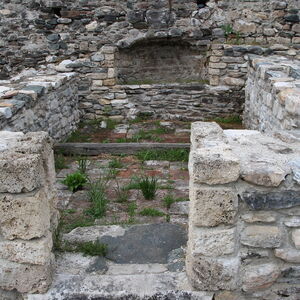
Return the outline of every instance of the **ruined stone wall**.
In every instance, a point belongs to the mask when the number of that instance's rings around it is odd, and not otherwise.
[[[272,56],[267,58],[250,57],[250,61],[246,89],[246,97],[244,113],[244,123],[247,128],[268,132],[276,130],[291,130],[300,128],[300,60],[289,60],[284,57]]]
[[[53,242],[52,235],[57,225],[58,215],[56,207],[56,194],[54,189],[55,177],[53,149],[47,133],[31,133],[25,134],[18,132],[10,132],[0,131],[0,231],[1,235],[0,242],[0,298],[2,294],[1,289],[23,293],[44,293],[52,282],[52,271],[54,255],[52,253]],[[17,296],[13,297],[10,299],[17,299]]]
[[[76,125],[79,121],[80,117],[78,101],[77,75],[74,73],[64,73],[56,74],[52,72],[38,72],[34,70],[30,70],[17,76],[5,81],[0,81],[0,130],[19,131],[25,132],[42,131],[47,131],[54,140],[59,141],[63,139],[76,129]]]
[[[171,8],[168,0],[153,0],[149,1],[131,0],[124,1],[114,0],[61,1],[43,0],[3,0],[0,4],[0,79],[5,79],[27,67],[59,62],[64,59],[76,59],[89,56],[98,51],[104,45],[116,45],[121,48],[128,47],[137,41],[152,38],[179,38],[196,44],[205,46],[213,42],[223,43],[227,39],[233,43],[238,39],[239,44],[272,44],[276,43],[300,45],[299,9],[297,0],[275,1],[271,0],[243,1],[236,0],[224,1],[209,1],[207,7],[198,10],[195,0],[184,1],[173,0]],[[228,26],[224,32],[224,24]]]
[[[280,299],[284,296],[295,300],[299,295],[300,243],[300,139],[291,132],[281,139],[287,140],[287,135],[292,143],[286,143],[279,139],[249,130],[223,130],[215,123],[207,123],[197,122],[192,125],[192,145],[189,164],[190,178],[190,202],[189,235],[187,258],[187,272],[191,283],[197,290],[216,291],[215,299]]]

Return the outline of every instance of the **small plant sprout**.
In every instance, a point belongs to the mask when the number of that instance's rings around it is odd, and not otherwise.
[[[86,174],[87,168],[90,162],[86,157],[79,157],[77,160],[77,168],[80,173],[85,174]]]
[[[117,159],[115,158],[109,162],[109,168],[118,169],[124,168],[123,167],[123,165],[121,161],[119,160],[121,159]]]

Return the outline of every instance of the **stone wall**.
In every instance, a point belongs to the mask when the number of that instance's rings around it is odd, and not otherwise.
[[[246,99],[243,119],[247,128],[252,129],[256,129],[268,132],[276,130],[287,130],[300,129],[300,60],[289,60],[285,57],[273,56],[267,58],[255,57],[250,57],[250,62],[246,87]]]
[[[2,294],[1,289],[23,293],[44,293],[52,282],[52,265],[54,257],[52,253],[52,234],[58,224],[58,213],[56,209],[56,196],[54,188],[55,179],[54,160],[52,146],[47,133],[31,133],[25,134],[18,132],[14,133],[10,132],[0,131],[0,231],[1,235],[0,242],[0,298]]]
[[[80,117],[78,105],[77,80],[75,73],[64,73],[58,74],[51,72],[38,72],[35,70],[30,70],[8,80],[4,80],[0,81],[0,130],[19,131],[25,132],[42,131],[47,131],[53,139],[57,141],[61,140],[70,134],[75,129]]]
[[[192,125],[192,145],[189,164],[190,178],[190,202],[189,235],[187,258],[187,270],[190,282],[197,290],[216,291],[215,299],[279,299],[284,295],[296,300],[299,295],[300,243],[300,140],[295,133],[293,143],[289,144],[275,137],[267,136],[252,130],[223,130],[215,123],[207,123],[197,122]]]
[[[179,0],[173,0],[171,7],[168,0],[153,0],[149,1],[131,0],[124,1],[114,0],[59,1],[45,0],[3,0],[0,4],[0,79],[6,79],[26,68],[59,62],[64,59],[77,59],[89,56],[100,50],[103,45],[114,45],[121,48],[128,47],[138,41],[153,38],[179,38],[197,45],[207,45],[213,42],[225,43],[226,39],[231,43],[237,39],[240,44],[271,44],[278,43],[300,45],[299,9],[297,0],[278,1],[274,0],[238,1],[240,0],[220,1],[209,0],[207,8],[197,9],[196,0],[183,1]],[[224,25],[228,27],[225,31]]]
[[[277,55],[284,56],[290,59],[296,59],[300,60],[300,50],[291,48],[283,45],[274,45],[267,47],[248,45],[240,45],[218,44],[213,44],[209,46],[208,55],[208,77],[210,84],[214,86],[219,85],[227,85],[233,87],[243,88],[247,79],[249,56],[254,55],[264,56],[266,57],[270,55]]]

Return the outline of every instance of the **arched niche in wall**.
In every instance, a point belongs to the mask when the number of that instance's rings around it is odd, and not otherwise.
[[[206,70],[205,66],[206,60],[206,47],[197,47],[181,39],[167,38],[161,39],[147,39],[139,41],[126,48],[119,48],[116,59],[116,65],[118,76],[118,81],[120,84],[165,83],[171,83],[176,82],[183,83],[195,81],[201,81],[206,79]]]

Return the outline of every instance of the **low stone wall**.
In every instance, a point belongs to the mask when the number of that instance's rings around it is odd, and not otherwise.
[[[100,97],[100,105],[98,100],[86,101],[80,105],[84,110],[84,116],[91,118],[98,118],[105,117],[108,113],[112,119],[119,120],[129,120],[139,116],[155,118],[186,120],[192,121],[195,120],[204,120],[231,115],[238,115],[242,113],[242,109],[244,98],[244,92],[237,89],[232,89],[227,86],[214,87],[204,84],[173,84],[133,85],[119,85],[102,90],[101,95],[98,91],[98,97]],[[101,109],[95,110],[95,106],[101,106]]]
[[[265,58],[250,56],[250,60],[246,90],[246,97],[244,113],[244,123],[248,129],[256,129],[267,132],[281,129],[284,130],[300,129],[300,60],[289,60],[284,57],[278,57],[274,56]]]
[[[295,300],[299,294],[300,244],[300,138],[294,135],[294,143],[288,144],[278,139],[250,130],[223,130],[215,123],[207,123],[197,122],[192,125],[192,145],[189,164],[190,178],[190,202],[189,235],[187,258],[187,271],[190,282],[197,290],[216,291],[215,299],[279,299],[283,294]]]
[[[19,131],[25,132],[42,131],[47,131],[53,139],[59,141],[66,137],[75,129],[80,117],[78,106],[78,97],[76,73],[64,73],[56,74],[56,72],[38,72],[34,70],[28,70],[9,80],[0,81],[0,130]]]
[[[210,84],[214,86],[221,85],[227,85],[233,87],[238,87],[243,88],[247,79],[248,65],[249,60],[247,56],[256,55],[264,56],[275,55],[285,56],[290,59],[300,59],[300,51],[296,48],[290,48],[287,46],[275,44],[269,47],[265,47],[254,45],[241,45],[219,44],[213,44],[209,46],[208,55],[208,76]]]
[[[52,233],[57,226],[58,218],[58,213],[56,209],[56,194],[54,188],[55,179],[54,160],[52,146],[49,137],[46,133],[31,133],[25,134],[0,131],[0,230],[1,234],[0,243],[0,299],[2,294],[1,289],[9,291],[16,290],[20,293],[41,293],[46,291],[52,281],[52,265],[54,257],[52,253]]]

